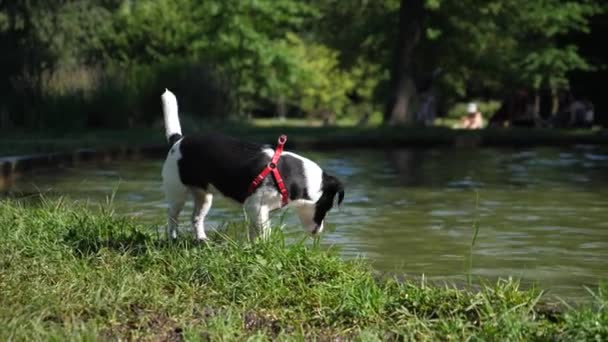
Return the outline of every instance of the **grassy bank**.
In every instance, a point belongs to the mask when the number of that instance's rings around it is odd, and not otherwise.
[[[288,123],[281,125],[265,125],[229,124],[201,125],[186,119],[183,124],[186,134],[201,132],[219,132],[251,140],[273,144],[281,133],[289,135],[288,148],[368,148],[410,146],[415,147],[438,146],[531,146],[540,145],[547,146],[581,144],[608,144],[608,132],[600,129],[549,129],[515,128],[508,129],[490,128],[475,131],[457,130],[444,127],[417,127],[413,126],[399,127],[377,126],[334,126],[322,127],[293,125]],[[0,156],[32,153],[65,152],[81,148],[99,148],[104,149],[123,146],[145,146],[165,143],[163,128],[159,125],[154,128],[136,128],[125,130],[59,131],[46,131],[42,132],[20,131],[0,132],[4,138],[0,141]]]
[[[490,340],[608,340],[608,292],[600,290],[589,306],[577,308],[545,306],[541,295],[533,291],[521,291],[515,282],[508,281],[482,286],[476,291],[374,278],[365,261],[345,262],[329,251],[300,244],[287,245],[279,232],[267,243],[250,244],[244,240],[244,228],[213,236],[210,244],[196,245],[185,238],[175,243],[168,243],[150,227],[141,226],[135,221],[114,215],[110,208],[88,209],[82,204],[60,201],[37,201],[26,204],[4,199],[0,208],[0,340],[108,338],[170,340],[209,338],[213,340],[229,340],[249,338],[306,338],[310,339],[359,338],[363,340],[411,339],[420,340],[460,340],[471,338]]]

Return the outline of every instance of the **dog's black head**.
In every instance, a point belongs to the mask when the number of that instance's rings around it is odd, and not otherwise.
[[[322,171],[319,178],[319,187],[320,197],[315,201],[304,200],[299,202],[296,207],[300,220],[303,225],[305,230],[314,235],[321,232],[324,227],[323,223],[326,216],[329,211],[335,204],[340,205],[344,198],[344,186],[338,179]]]
[[[322,194],[315,205],[315,212],[313,220],[320,228],[322,231],[323,221],[329,210],[333,207],[336,201],[338,206],[341,204],[344,198],[344,188],[342,183],[335,177],[323,172],[322,177],[322,184],[321,186]]]

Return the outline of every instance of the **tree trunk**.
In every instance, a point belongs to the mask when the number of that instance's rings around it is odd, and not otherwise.
[[[412,73],[413,55],[414,50],[420,39],[422,28],[422,17],[424,14],[424,0],[401,0],[400,5],[399,32],[395,48],[388,100],[384,115],[384,122],[393,125],[411,122],[414,118],[414,108],[412,106],[417,95],[417,90],[414,78]]]

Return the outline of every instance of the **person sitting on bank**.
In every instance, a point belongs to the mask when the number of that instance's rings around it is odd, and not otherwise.
[[[581,101],[576,100],[572,102],[569,109],[570,114],[568,126],[570,127],[587,128],[591,128],[593,124],[594,118],[594,106],[589,100],[585,99]]]
[[[558,111],[552,119],[553,127],[564,128],[592,128],[594,121],[594,106],[588,99],[580,100],[576,100],[570,95],[568,98],[560,103]]]
[[[476,103],[469,103],[467,107],[467,115],[462,117],[459,126],[460,128],[469,129],[479,129],[483,128],[483,118],[481,113],[478,109]]]

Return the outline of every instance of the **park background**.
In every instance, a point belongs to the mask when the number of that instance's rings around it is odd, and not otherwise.
[[[477,100],[486,120],[501,106],[523,91],[536,112],[546,118],[559,112],[559,94],[568,90],[575,98],[589,100],[595,105],[596,123],[605,123],[607,106],[602,84],[607,75],[603,40],[608,30],[606,6],[602,1],[579,0],[575,1],[457,1],[426,0],[346,1],[148,1],[94,0],[86,1],[1,1],[0,6],[0,88],[0,129],[73,131],[83,129],[116,129],[159,125],[159,94],[168,87],[178,95],[182,111],[200,124],[222,121],[269,124],[274,121],[251,119],[290,119],[293,125],[393,125],[421,123],[416,114],[431,96],[433,112],[439,119],[429,124],[454,124],[449,119],[465,115],[464,103]]]
[[[603,82],[607,77],[605,39],[608,29],[607,5],[604,1],[442,0],[226,0],[0,0],[0,236],[0,340],[239,340],[290,339],[327,340],[608,340],[607,242],[606,233],[607,105]],[[160,167],[167,150],[159,97],[167,87],[178,96],[183,133],[218,131],[250,140],[272,144],[281,133],[288,134],[288,147],[310,157],[346,182],[344,209],[332,211],[321,242],[307,239],[287,214],[272,219],[287,226],[266,243],[248,243],[240,211],[217,197],[210,219],[214,232],[208,245],[193,244],[187,232],[175,243],[168,243],[162,234],[166,209],[160,189]],[[521,127],[512,120],[478,130],[453,129],[470,101],[478,104],[486,122],[502,107],[511,118],[531,113],[548,125],[529,120]],[[589,127],[550,124],[568,109],[567,96],[594,104],[595,122]]]

